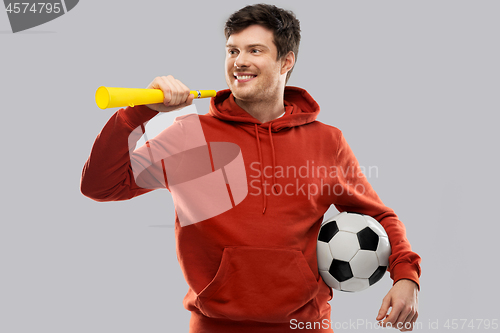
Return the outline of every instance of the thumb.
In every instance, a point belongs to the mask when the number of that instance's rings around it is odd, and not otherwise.
[[[381,320],[385,317],[389,309],[390,305],[390,298],[388,297],[384,297],[383,301],[378,313],[376,320],[380,321]]]
[[[187,99],[186,101],[186,105],[190,105],[192,104],[194,99],[194,95],[193,94],[189,94]]]

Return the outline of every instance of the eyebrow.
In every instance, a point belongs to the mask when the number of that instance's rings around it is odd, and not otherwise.
[[[263,47],[261,48],[269,49],[266,45],[257,43],[254,44],[246,45],[247,48],[258,47]],[[226,48],[230,48],[237,47],[236,45],[230,44],[226,44]]]

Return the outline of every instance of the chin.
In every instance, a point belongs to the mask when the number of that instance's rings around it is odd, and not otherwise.
[[[242,100],[255,100],[258,95],[255,91],[246,91],[242,89],[234,88],[231,89],[231,90],[235,98]]]
[[[253,92],[250,90],[252,89],[245,89],[237,86],[233,84],[228,86],[230,87],[229,88],[235,97],[240,99],[253,95]]]

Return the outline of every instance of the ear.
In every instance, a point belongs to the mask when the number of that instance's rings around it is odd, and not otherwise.
[[[289,52],[286,56],[282,58],[281,63],[281,74],[285,74],[292,69],[295,63],[295,56],[293,51],[289,51]]]

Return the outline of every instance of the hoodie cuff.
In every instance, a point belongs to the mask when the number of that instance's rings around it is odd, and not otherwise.
[[[122,108],[118,112],[119,116],[133,129],[134,129],[148,121],[158,114],[159,112],[155,111],[144,105],[136,105],[138,106]]]
[[[420,276],[419,271],[413,264],[409,263],[398,263],[393,269],[392,274],[391,272],[391,277],[393,280],[393,285],[400,280],[405,279],[411,280],[417,284],[419,290],[420,292],[419,274]]]

